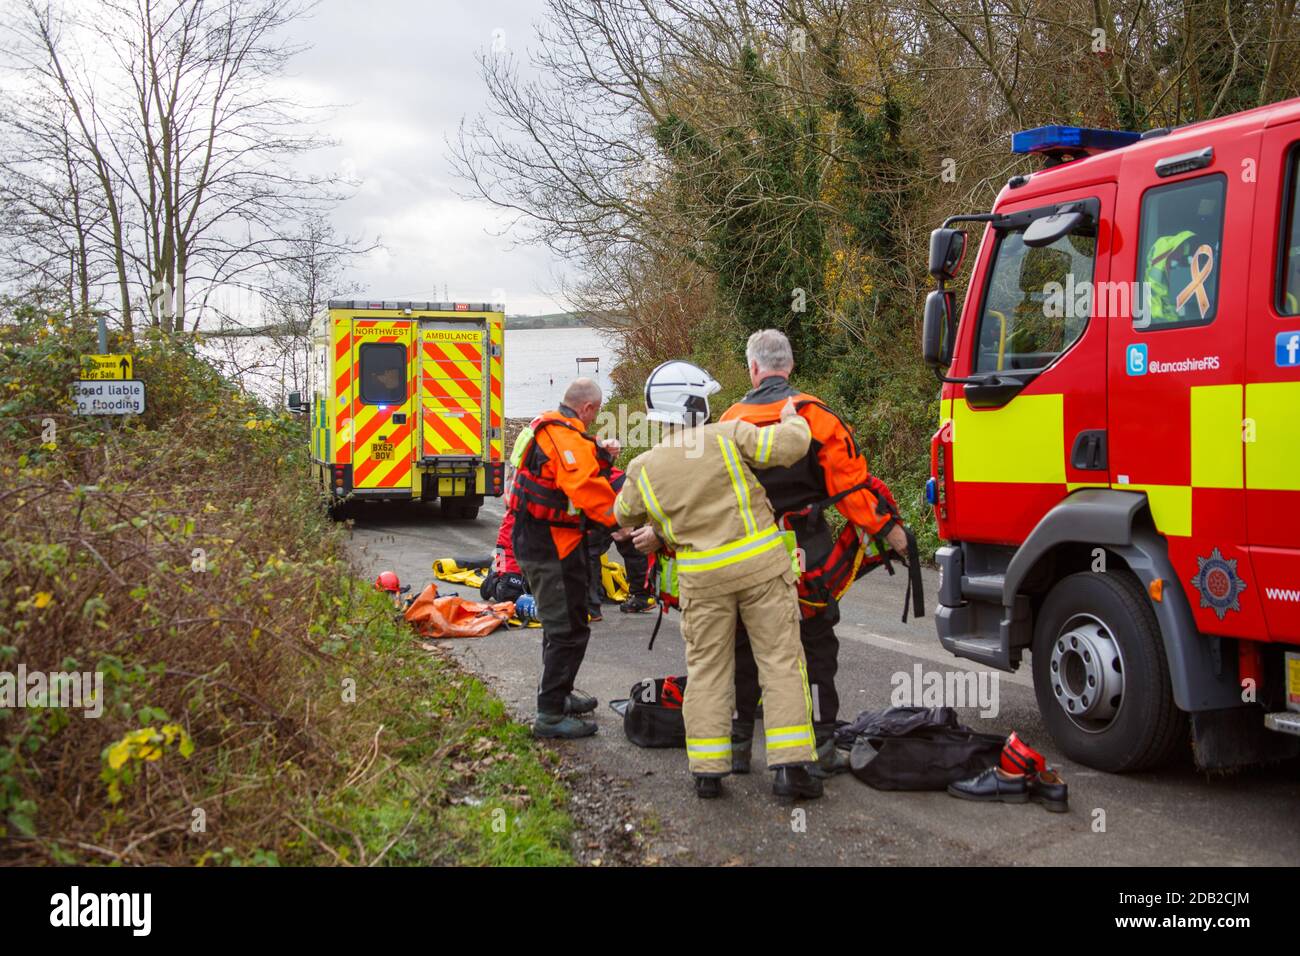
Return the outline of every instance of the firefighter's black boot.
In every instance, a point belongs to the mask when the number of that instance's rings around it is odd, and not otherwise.
[[[747,721],[733,720],[731,730],[732,758],[732,772],[738,774],[750,774],[754,728],[754,721]]]
[[[590,736],[598,731],[596,721],[571,715],[539,713],[533,725],[533,733],[536,737],[574,739]]]
[[[834,736],[835,725],[819,724],[814,726],[816,743],[817,761],[809,766],[810,773],[815,777],[825,779],[850,769],[849,753],[836,747]]]
[[[722,796],[722,780],[721,776],[694,774],[694,780],[695,794],[702,799],[713,799]]]
[[[820,798],[823,794],[823,785],[821,780],[812,776],[804,765],[793,764],[776,767],[774,773],[773,792],[777,797],[788,800]]]
[[[564,707],[564,713],[570,715],[582,715],[590,713],[596,709],[598,702],[596,698],[575,689],[567,695]]]

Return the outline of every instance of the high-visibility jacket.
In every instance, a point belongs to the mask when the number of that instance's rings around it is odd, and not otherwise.
[[[682,599],[728,594],[787,573],[794,580],[793,545],[775,524],[773,510],[753,470],[791,465],[807,452],[811,433],[804,418],[795,416],[762,428],[740,420],[673,430],[662,442],[633,459],[614,508],[618,522],[626,528],[652,522],[660,539],[674,552],[679,586]]]
[[[1176,310],[1175,293],[1171,288],[1171,267],[1174,254],[1196,236],[1191,230],[1184,230],[1172,235],[1160,236],[1153,241],[1147,254],[1143,277],[1147,290],[1147,304],[1150,322],[1177,322],[1181,317]]]
[[[723,413],[721,421],[744,420],[760,426],[777,421],[786,400],[794,399],[799,415],[809,423],[811,439],[808,451],[788,467],[767,469],[761,473],[760,480],[778,516],[795,511],[847,492],[834,505],[847,520],[872,537],[884,533],[894,520],[890,506],[872,488],[873,482],[866,458],[861,453],[848,426],[816,397],[794,389],[783,376],[768,376],[753,390]],[[805,539],[802,529],[796,529],[810,564],[821,559],[816,542]],[[825,548],[830,547],[827,533]]]
[[[610,530],[617,527],[612,513],[616,493],[609,480],[609,461],[593,438],[586,434],[584,423],[566,409],[544,412],[530,424],[531,435],[521,453],[507,507],[515,514],[517,522],[530,526],[529,534],[543,527],[549,531],[559,557],[566,557],[583,539],[583,518]]]

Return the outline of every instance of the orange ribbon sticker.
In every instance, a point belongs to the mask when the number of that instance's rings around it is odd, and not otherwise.
[[[1180,312],[1187,301],[1195,294],[1201,319],[1205,318],[1210,308],[1209,296],[1203,285],[1213,270],[1214,256],[1212,248],[1207,244],[1203,244],[1196,249],[1190,260],[1192,277],[1187,286],[1180,291],[1175,302],[1175,309]]]

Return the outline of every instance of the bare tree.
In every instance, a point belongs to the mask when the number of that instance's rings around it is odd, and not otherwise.
[[[276,80],[302,45],[289,37],[289,28],[313,7],[311,0],[90,0],[75,5],[26,0],[6,24],[9,45],[28,85],[60,110],[34,110],[31,98],[11,97],[4,121],[14,142],[33,130],[62,135],[67,148],[47,155],[22,154],[25,167],[50,169],[60,161],[78,177],[78,197],[101,225],[85,230],[87,260],[110,259],[125,331],[140,316],[165,333],[198,328],[215,292],[224,288],[260,289],[273,271],[299,254],[292,226],[318,215],[340,196],[341,179],[297,172],[294,159],[326,142],[312,127],[318,111],[277,93]],[[85,268],[87,286],[96,278]]]

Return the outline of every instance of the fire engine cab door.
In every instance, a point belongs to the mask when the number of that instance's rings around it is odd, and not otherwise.
[[[1253,242],[1247,326],[1244,397],[1245,487],[1249,548],[1269,635],[1273,640],[1300,641],[1300,123],[1289,123],[1264,131],[1259,159],[1256,220]]]
[[[1180,140],[1167,145],[1169,158],[1214,149],[1208,166],[1173,176],[1158,176],[1159,153],[1148,150],[1126,154],[1121,167],[1116,229],[1127,240],[1112,260],[1112,278],[1134,287],[1131,315],[1112,318],[1108,353],[1110,473],[1113,488],[1144,492],[1156,529],[1163,535],[1180,584],[1201,632],[1242,637],[1262,632],[1263,623],[1246,545],[1243,430],[1244,349],[1256,184],[1252,169],[1258,155],[1259,135],[1238,132],[1207,142]]]
[[[424,320],[421,329],[421,457],[425,460],[446,456],[482,457],[484,448],[484,433],[487,421],[484,411],[485,398],[488,394],[487,330],[485,320]]]
[[[413,363],[416,322],[408,319],[367,319],[358,317],[353,320],[352,350],[355,373],[352,385],[353,422],[351,431],[354,489],[405,489],[410,487],[414,449],[415,412]]]
[[[960,538],[1013,545],[1023,542],[1046,513],[1076,487],[1107,480],[1104,471],[1080,469],[1071,462],[1075,443],[1105,432],[1106,416],[1104,369],[1106,322],[1093,317],[1092,285],[1108,278],[1114,186],[1097,184],[1000,207],[999,213],[1021,214],[1013,228],[988,229],[971,289],[980,299],[966,302],[954,374],[993,383],[961,386],[953,399],[952,418],[953,529]],[[1028,246],[1023,240],[1030,222],[1051,214],[1060,203],[1076,200],[1083,202],[1089,214],[1077,230],[1045,246]],[[1026,382],[1022,388],[999,391],[998,381]]]

